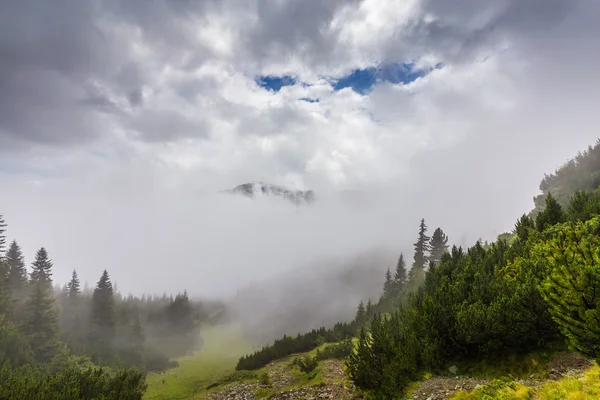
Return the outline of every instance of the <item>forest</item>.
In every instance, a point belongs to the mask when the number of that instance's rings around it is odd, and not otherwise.
[[[36,253],[30,269],[26,265],[21,248],[16,240],[7,241],[7,223],[0,215],[0,361],[0,399],[140,399],[145,389],[145,373],[159,371],[178,365],[172,359],[200,347],[199,324],[207,319],[214,306],[190,300],[185,291],[174,296],[123,296],[116,290],[107,271],[102,272],[94,288],[82,288],[77,272],[73,271],[71,280],[61,287],[53,282],[53,263],[48,251],[42,247]]]

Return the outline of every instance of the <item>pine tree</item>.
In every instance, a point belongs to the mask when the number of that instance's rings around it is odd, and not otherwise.
[[[6,238],[5,234],[7,225],[6,224],[4,220],[2,215],[0,213],[0,258],[1,260],[4,256],[6,242]]]
[[[40,282],[41,283],[48,283],[52,281],[52,272],[51,270],[53,266],[52,262],[49,258],[46,249],[43,247],[37,251],[35,260],[32,264],[32,270],[30,278],[32,283]]]
[[[96,361],[100,363],[110,362],[113,354],[113,345],[116,325],[115,306],[113,288],[107,271],[105,269],[97,285],[92,296],[91,309],[91,318],[92,326],[90,336],[91,345],[97,345]]]
[[[62,298],[63,311],[61,315],[62,332],[67,343],[68,343],[72,349],[83,345],[84,332],[81,315],[81,299],[80,282],[77,275],[77,271],[73,270],[72,277],[64,289],[64,294]]]
[[[420,223],[419,236],[417,241],[414,245],[415,250],[414,253],[414,260],[409,275],[409,280],[413,286],[418,286],[424,278],[424,272],[427,261],[427,253],[429,250],[429,244],[430,238],[426,235],[427,227],[423,218]]]
[[[600,239],[598,235],[600,228],[600,216],[585,222],[569,222],[550,227],[547,232],[550,239],[539,243],[535,247],[533,253],[535,262],[544,261],[549,268],[541,287],[544,298],[550,307],[550,313],[571,346],[586,355],[600,359],[600,331],[597,326],[600,319],[600,302],[597,295],[600,291],[600,267],[598,263],[598,249],[600,245]]]
[[[358,306],[355,318],[355,322],[359,327],[365,321],[366,313],[365,307],[363,301],[361,301]]]
[[[394,296],[398,296],[402,291],[404,289],[407,282],[407,276],[406,265],[402,252],[399,257],[394,275],[393,282],[393,289],[392,291]]]
[[[80,287],[80,283],[76,270],[73,270],[71,279],[67,285],[66,289],[67,293],[67,297],[71,299],[75,299],[78,298],[81,293]]]
[[[26,288],[28,279],[27,276],[27,270],[20,246],[13,240],[6,255],[6,262],[8,265],[8,283],[13,291],[16,295],[23,294]]]
[[[392,278],[392,275],[390,269],[388,268],[385,275],[385,279],[383,291],[383,295],[386,299],[392,295],[394,282]]]
[[[567,219],[560,205],[556,199],[550,194],[546,197],[546,205],[543,211],[538,214],[535,221],[536,227],[540,232],[549,227],[558,223],[563,222]]]
[[[371,299],[369,299],[367,303],[365,311],[366,311],[366,316],[368,319],[371,315],[373,310],[373,305]]]
[[[439,263],[443,254],[447,252],[448,246],[448,238],[442,230],[438,227],[434,232],[431,238],[430,245],[430,255],[429,260],[437,264]]]
[[[23,331],[28,340],[33,351],[36,359],[42,361],[47,361],[54,355],[58,345],[58,335],[59,331],[58,320],[58,315],[55,306],[55,300],[53,296],[53,290],[51,278],[51,271],[52,263],[48,260],[47,253],[39,251],[34,266],[34,270],[30,287],[30,296],[25,305],[25,315],[23,321]]]

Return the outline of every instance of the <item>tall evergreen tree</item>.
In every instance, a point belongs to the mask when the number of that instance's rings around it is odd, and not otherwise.
[[[81,311],[81,299],[80,282],[77,275],[77,273],[74,269],[71,279],[65,287],[62,299],[63,312],[61,314],[61,322],[62,332],[66,342],[67,342],[72,349],[75,349],[83,346],[85,332],[83,327]]]
[[[361,301],[358,306],[355,318],[355,322],[358,326],[362,325],[365,321],[366,315],[366,310],[363,301]]]
[[[439,263],[443,254],[447,252],[448,246],[448,238],[442,230],[438,227],[434,232],[431,238],[430,243],[430,255],[429,260],[437,264]]]
[[[81,293],[80,287],[80,283],[76,270],[73,270],[71,279],[67,285],[66,289],[67,293],[67,297],[71,299],[75,299],[78,298]]]
[[[23,294],[26,288],[28,279],[27,270],[20,246],[17,244],[16,240],[13,240],[10,245],[8,252],[6,254],[6,262],[8,265],[8,283],[16,297]]]
[[[96,361],[100,363],[110,362],[113,355],[113,344],[115,335],[116,321],[114,296],[112,284],[108,273],[105,269],[97,284],[92,297],[91,308],[91,316],[92,328],[90,334],[90,339],[91,343],[97,346]]]
[[[51,270],[52,264],[48,258],[46,251],[42,249],[38,252],[34,266],[34,270],[31,275],[30,296],[25,305],[25,315],[23,319],[23,330],[28,340],[37,360],[46,361],[50,359],[54,354],[58,346],[58,335],[59,331],[58,322],[58,315],[56,310],[51,277],[52,273]]]
[[[385,275],[385,281],[384,283],[383,294],[386,299],[392,295],[394,283],[390,269],[388,268]]]
[[[406,265],[402,252],[399,257],[393,279],[393,295],[398,296],[402,291],[404,289],[407,282],[407,276]]]
[[[53,265],[51,260],[50,260],[46,249],[43,247],[38,250],[36,254],[35,260],[32,264],[32,270],[30,278],[32,283],[40,282],[41,283],[52,283],[52,269]]]
[[[418,239],[414,246],[414,260],[409,275],[409,280],[413,286],[420,284],[424,278],[424,272],[428,257],[427,254],[429,250],[429,245],[430,237],[426,236],[427,228],[424,218],[421,220]]]

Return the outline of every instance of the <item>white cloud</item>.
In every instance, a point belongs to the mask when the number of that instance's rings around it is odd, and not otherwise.
[[[0,47],[16,57],[0,60],[0,183],[7,195],[0,199],[0,209],[29,254],[44,243],[55,256],[58,279],[65,279],[72,268],[82,269],[83,276],[92,282],[103,268],[113,269],[118,281],[126,281],[138,271],[149,271],[139,290],[162,288],[167,272],[181,274],[169,288],[185,286],[193,292],[220,291],[228,279],[239,278],[240,283],[308,260],[320,252],[345,253],[383,241],[410,240],[416,220],[423,216],[448,229],[451,236],[488,237],[510,228],[516,217],[529,209],[539,178],[595,139],[598,127],[596,66],[600,58],[597,2],[589,0],[511,1],[442,0],[305,2],[300,0],[243,3],[206,1],[187,6],[164,0],[138,11],[117,0],[110,0],[102,10],[78,3],[63,13],[74,13],[61,30],[56,24],[41,24],[46,9],[21,7],[1,13],[38,22],[31,42],[19,26],[11,27]],[[349,188],[365,188],[386,198],[377,210],[318,209],[313,216],[301,211],[301,218],[286,208],[207,200],[202,195],[249,181],[267,181],[327,193]],[[408,85],[378,84],[364,97],[348,88],[335,92],[326,78],[384,62],[412,61],[421,69],[443,62],[444,66]],[[255,84],[258,74],[291,74],[299,77],[296,84],[271,93]],[[119,287],[137,290],[136,286],[121,282]],[[300,98],[320,99],[316,104]]]

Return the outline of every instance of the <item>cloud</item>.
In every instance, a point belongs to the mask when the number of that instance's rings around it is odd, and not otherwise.
[[[411,242],[415,223],[424,215],[456,237],[490,237],[511,227],[516,217],[529,209],[541,176],[596,139],[599,120],[597,109],[600,5],[594,0],[496,0],[485,2],[475,0],[303,1],[189,1],[159,0],[147,3],[106,0],[96,3],[62,0],[49,5],[27,0],[0,5],[0,182],[3,188],[0,209],[29,254],[43,244],[56,253],[57,279],[65,278],[76,267],[90,283],[101,269],[110,268],[121,282],[144,270],[149,276],[127,290],[155,290],[167,280],[164,265],[180,275],[171,284],[199,293],[228,291],[227,281],[239,277],[238,285],[281,268],[290,268],[325,252],[340,255],[383,242]],[[203,199],[205,195],[249,181],[262,181],[329,194],[354,188],[383,197],[377,211],[319,207],[314,215],[297,215],[291,210]],[[349,79],[363,73],[367,82]],[[108,237],[107,249],[95,250]],[[109,255],[90,258],[95,251]]]

